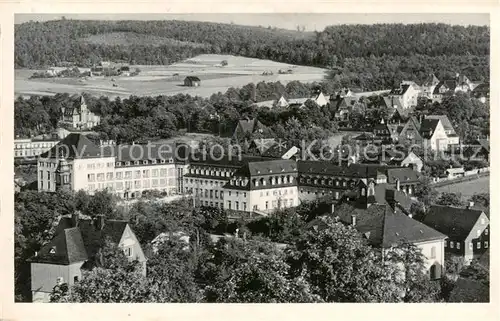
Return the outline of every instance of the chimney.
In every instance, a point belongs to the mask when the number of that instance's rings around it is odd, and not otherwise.
[[[355,215],[351,215],[351,222],[352,226],[356,226],[356,216]]]
[[[400,191],[400,180],[398,179],[396,179],[396,190],[399,191]]]
[[[334,214],[335,210],[335,204],[331,204],[331,214]]]
[[[95,226],[97,230],[102,230],[104,226],[105,223],[104,216],[105,215],[99,214],[96,216],[95,223],[96,221],[96,226]]]

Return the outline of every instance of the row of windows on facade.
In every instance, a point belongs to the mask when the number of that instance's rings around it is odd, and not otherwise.
[[[329,193],[330,194],[335,194],[335,199],[339,199],[340,197],[340,193],[337,191],[334,192],[330,190],[331,191],[315,191],[314,190],[314,194],[317,196],[321,193],[322,196],[324,196]],[[300,189],[300,193],[306,193],[310,195],[313,191],[309,190]]]
[[[21,156],[37,156],[41,154],[46,150],[43,149],[33,149],[29,150],[25,150],[15,151],[15,155],[16,157]]]
[[[460,242],[449,241],[445,242],[445,247],[448,247],[448,242],[451,249],[457,248],[456,249],[460,250],[461,248],[461,242]],[[481,241],[477,241],[476,244],[476,249],[481,249]],[[486,250],[489,246],[489,241],[484,241],[484,247]],[[473,250],[474,246],[472,242],[469,242],[469,249],[472,250]]]
[[[288,184],[293,183],[293,176],[292,176],[287,175],[287,176],[274,177],[274,176],[269,178],[269,179],[262,178],[258,179],[254,179],[252,180],[253,184],[255,187],[262,186],[266,186],[268,181],[270,185],[284,184]],[[230,180],[230,185],[237,186],[247,186],[249,180],[246,178],[240,179],[242,178],[234,178]]]
[[[116,166],[129,166],[133,164],[134,165],[138,165],[159,164],[174,163],[173,157],[168,159],[162,159],[156,160],[158,159],[146,160],[138,161],[138,160],[131,162],[132,161],[120,162],[116,162]]]
[[[209,176],[211,176],[230,177],[235,170],[230,170],[206,169],[195,167],[189,169],[189,173],[192,174],[202,175]]]
[[[106,188],[113,190],[113,189],[119,191],[125,189],[145,189],[150,188],[163,187],[167,186],[168,181],[168,186],[175,186],[175,179],[170,179],[167,181],[167,179],[152,179],[154,180],[130,181],[110,183],[88,184],[89,192],[97,189],[100,190]]]
[[[349,183],[349,186],[353,187],[356,183],[356,181],[354,180],[348,180],[350,179],[345,180],[339,179],[340,180],[329,179],[331,180],[325,179],[320,179],[322,180],[316,179],[307,178],[300,177],[299,180],[300,183],[304,183],[318,185],[323,185],[338,186],[343,185],[341,186],[346,187]]]
[[[217,186],[221,186],[221,187],[226,184],[226,181],[220,181],[222,182],[214,181],[206,181],[202,179],[198,180],[199,179],[187,179],[187,178],[185,179],[186,183],[195,184],[204,185]]]
[[[141,171],[139,170],[134,171],[116,172],[115,179],[113,172],[92,174],[88,174],[88,182],[94,182],[97,176],[97,181],[113,180],[114,179],[120,180],[124,178],[127,179],[131,179],[133,174],[133,179],[145,178],[149,178],[151,172],[151,177],[166,177],[175,175],[174,169],[155,169],[151,170],[143,170],[141,175]]]
[[[43,148],[49,148],[54,146],[58,142],[47,142],[43,143],[33,143],[15,144],[14,150],[15,149],[24,149]]]
[[[218,199],[220,194],[220,199],[224,199],[224,191],[212,190],[195,188],[194,191],[195,196],[198,196],[208,198],[214,198]],[[272,193],[273,196],[276,196],[287,195],[289,191],[291,196],[293,193],[293,189],[288,190],[288,189],[282,190],[274,190]],[[270,196],[270,191],[260,191],[260,197]],[[186,187],[186,193],[193,193],[193,188]],[[240,191],[235,192],[236,197],[240,197]],[[248,196],[246,192],[241,192],[244,197]],[[232,196],[232,191],[228,191],[228,196]]]
[[[275,200],[271,201],[271,207],[269,207],[269,201],[265,201],[265,206],[264,210],[268,210],[273,209],[284,207],[293,207],[294,205],[294,199],[292,198],[290,199]],[[240,202],[236,201],[234,203],[234,209],[232,205],[233,205],[232,201],[227,201],[227,208],[231,210],[241,210],[246,211],[247,207],[247,203],[246,202],[242,202],[242,208],[240,208]],[[259,205],[255,204],[253,207],[253,210],[260,210]]]

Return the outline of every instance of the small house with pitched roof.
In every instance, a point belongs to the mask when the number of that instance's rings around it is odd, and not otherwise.
[[[468,263],[473,259],[483,254],[489,248],[490,230],[490,225],[488,217],[482,210],[474,208],[472,203],[469,207],[463,208],[437,205],[431,206],[422,221],[426,225],[446,235],[448,239],[445,245],[445,250],[448,255],[462,257],[466,263]]]
[[[55,286],[65,283],[70,286],[82,279],[82,271],[91,269],[100,263],[97,255],[101,247],[108,241],[114,244],[123,250],[126,257],[131,261],[137,260],[140,264],[142,273],[146,275],[146,258],[137,238],[127,222],[118,220],[105,220],[101,214],[94,219],[82,218],[76,213],[69,217],[61,217],[57,226],[53,239],[42,247],[30,260],[31,268],[31,286],[33,302],[49,302],[51,292]]]
[[[367,184],[361,180],[358,185],[354,196],[350,196],[333,208],[333,215],[342,223],[353,226],[372,247],[380,249],[384,253],[405,242],[416,245],[421,251],[425,259],[425,268],[428,276],[432,279],[438,279],[442,277],[445,265],[444,250],[445,235],[431,228],[412,218],[409,209],[411,205],[411,200],[408,196],[394,188],[383,183],[375,185],[371,181]]]

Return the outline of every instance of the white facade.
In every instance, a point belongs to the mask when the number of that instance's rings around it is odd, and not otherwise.
[[[278,209],[293,207],[299,205],[298,190],[297,186],[289,186],[285,187],[277,187],[273,188],[252,190],[248,191],[236,189],[224,188],[224,209],[250,212],[254,211],[266,213],[270,213]]]
[[[122,197],[127,198],[137,197],[141,195],[143,191],[150,190],[157,190],[172,195],[177,193],[177,176],[176,165],[172,162],[165,161],[152,164],[153,161],[115,162],[115,157],[102,157],[100,158],[88,158],[68,160],[68,164],[70,169],[70,189],[74,191],[83,190],[91,194],[95,192],[107,189],[112,192]],[[56,171],[58,164],[58,159],[40,159],[38,162],[38,191],[56,191]]]
[[[437,279],[441,278],[445,271],[445,253],[444,249],[445,239],[441,239],[433,241],[418,243],[414,244],[420,249],[425,257],[425,267],[428,274],[432,279]]]
[[[49,150],[59,142],[59,140],[43,140],[21,139],[14,139],[14,157],[35,157]]]
[[[433,150],[439,151],[443,151],[447,150],[449,145],[449,141],[448,136],[445,131],[441,121],[440,120],[432,134],[432,135],[427,141],[427,146],[428,146]]]

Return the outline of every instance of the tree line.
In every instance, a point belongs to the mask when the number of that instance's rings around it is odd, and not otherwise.
[[[444,24],[414,24],[343,25],[326,27],[322,32],[307,33],[269,28],[242,26],[228,24],[201,22],[175,21],[84,21],[63,19],[56,21],[23,23],[15,26],[15,68],[43,68],[69,61],[85,68],[102,60],[125,60],[132,64],[170,64],[204,53],[236,55],[271,60],[293,64],[323,67],[331,69],[331,78],[350,86],[359,86],[367,90],[389,88],[402,78],[422,81],[431,72],[437,73],[438,77],[446,77],[457,72],[465,73],[473,80],[489,79],[489,28],[476,26],[452,26]],[[120,44],[87,41],[88,36],[105,35],[111,33],[133,33],[132,43]],[[177,40],[183,42],[161,43],[141,42],[137,34]]]

